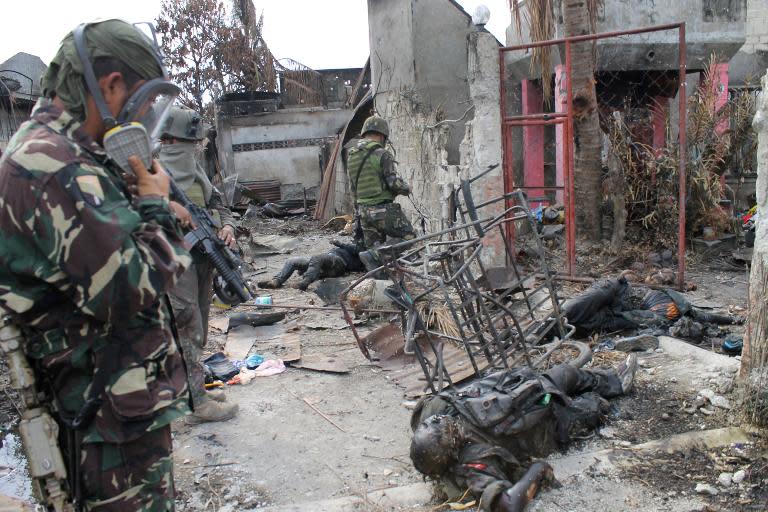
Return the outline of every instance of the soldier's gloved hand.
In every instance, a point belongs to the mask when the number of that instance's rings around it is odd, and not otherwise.
[[[170,201],[169,205],[171,210],[175,215],[183,228],[188,228],[195,229],[196,227],[194,224],[192,217],[189,211],[183,206],[175,201]]]
[[[128,161],[137,178],[137,192],[139,197],[148,196],[159,196],[168,199],[170,186],[170,178],[163,170],[158,160],[154,159],[152,163],[152,171],[147,169],[138,156],[130,156]]]
[[[219,231],[218,235],[221,240],[232,250],[236,249],[236,239],[234,230],[233,226],[227,224]]]

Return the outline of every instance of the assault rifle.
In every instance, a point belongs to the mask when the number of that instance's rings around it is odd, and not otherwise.
[[[214,281],[214,290],[221,301],[230,305],[235,305],[253,299],[241,273],[242,261],[218,236],[218,222],[203,208],[192,202],[186,194],[179,188],[172,178],[170,184],[171,198],[179,203],[190,212],[195,227],[185,235],[185,239],[192,247],[197,249],[210,260],[218,274]]]
[[[23,351],[24,338],[21,330],[6,317],[1,317],[0,322],[0,349],[5,356],[9,368],[11,387],[18,392],[23,402],[23,410],[19,424],[19,433],[27,459],[29,472],[35,494],[46,509],[58,512],[75,512],[75,507],[69,495],[70,489],[67,478],[67,471],[58,438],[59,428],[39,395],[33,372]]]

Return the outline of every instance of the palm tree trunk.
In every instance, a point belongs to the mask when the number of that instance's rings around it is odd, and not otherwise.
[[[749,310],[741,363],[741,376],[743,380],[744,392],[743,408],[747,419],[752,423],[763,428],[768,427],[768,96],[764,95],[759,101],[753,125],[758,137],[758,176],[756,186],[758,221],[752,259],[749,286]],[[763,91],[768,87],[768,72],[762,79]]]
[[[601,216],[602,182],[601,148],[602,136],[599,121],[594,80],[595,61],[592,41],[571,44],[571,79],[573,92],[575,167],[574,173],[577,228],[580,234],[594,241],[601,240]],[[567,37],[591,34],[590,16],[586,0],[562,0],[565,34]]]

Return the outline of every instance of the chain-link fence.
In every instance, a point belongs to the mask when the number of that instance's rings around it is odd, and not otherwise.
[[[501,49],[501,61],[505,191],[524,188],[540,219],[552,267],[571,276],[588,271],[589,260],[576,259],[576,225],[597,225],[603,238],[608,240],[617,254],[625,243],[649,244],[678,258],[668,258],[669,267],[677,263],[676,282],[683,283],[686,217],[686,196],[685,167],[690,157],[686,149],[687,67],[708,77],[719,70],[714,62],[687,54],[683,23],[649,28],[549,41]],[[703,103],[693,113],[713,107],[713,115],[701,117],[701,124],[712,123],[711,134],[721,130],[728,96],[710,82],[702,81],[706,93],[697,98]],[[710,199],[718,196],[719,175],[700,169],[706,183],[691,184],[691,190]],[[712,148],[719,148],[717,141],[708,140],[696,163],[706,165]],[[709,225],[718,219],[703,219]]]

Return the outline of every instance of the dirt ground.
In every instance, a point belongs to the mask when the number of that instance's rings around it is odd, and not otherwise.
[[[376,491],[417,487],[425,481],[413,468],[408,457],[410,409],[413,405],[385,371],[367,361],[359,351],[351,332],[337,312],[295,310],[290,310],[273,335],[281,337],[283,328],[299,335],[302,355],[324,355],[346,367],[348,373],[330,373],[290,367],[282,374],[257,379],[248,385],[227,387],[227,400],[240,404],[239,416],[228,422],[190,426],[181,421],[174,425],[174,444],[179,511],[311,510],[446,510],[427,500],[386,507],[367,502],[352,509],[319,505],[348,497],[365,497]],[[766,510],[766,460],[762,448],[755,444],[738,453],[726,446],[714,455],[705,449],[653,458],[639,455],[632,468],[606,472],[589,469],[560,480],[564,487],[544,491],[529,509],[536,511],[589,510]],[[711,389],[736,404],[738,399],[733,389],[734,370],[716,362],[708,362],[662,350],[642,354],[636,387],[630,395],[615,401],[606,425],[591,438],[578,441],[566,453],[553,455],[553,461],[580,454],[633,445],[691,431],[704,431],[739,424],[735,409],[690,410],[702,389]],[[326,252],[335,233],[303,219],[279,220],[250,220],[254,240],[275,235],[290,243],[286,253],[252,256],[253,282],[271,277],[288,257]],[[690,270],[686,280],[695,282],[699,288],[690,294],[694,303],[720,310],[746,306],[746,274],[744,270],[698,263]],[[745,483],[711,497],[695,493],[695,483],[706,482],[716,486],[720,469],[750,468]],[[323,305],[316,293],[294,290],[295,276],[284,289],[266,291],[275,304]],[[0,425],[8,432],[17,416],[7,394],[0,395]],[[612,352],[596,353],[592,366],[616,366],[626,355]],[[211,353],[226,347],[226,334],[211,326],[208,349]],[[586,286],[572,283],[563,285],[564,295],[576,293]],[[212,324],[231,312],[213,308]],[[377,324],[373,320],[358,327],[363,334],[371,331]],[[744,327],[728,328],[738,336]],[[258,340],[252,351],[258,352],[262,340]]]

